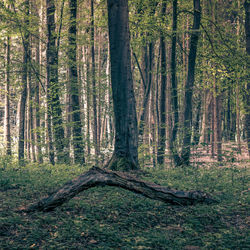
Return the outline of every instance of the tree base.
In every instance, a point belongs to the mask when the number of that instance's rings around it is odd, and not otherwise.
[[[118,155],[114,153],[113,155],[105,167],[106,168],[115,171],[119,171],[126,172],[132,170],[137,170],[140,168],[131,160],[130,160],[126,157],[122,156],[118,156]]]
[[[46,211],[50,211],[61,205],[69,200],[75,196],[79,193],[90,188],[98,186],[116,186],[142,195],[149,198],[176,205],[190,205],[198,203],[204,203],[208,204],[218,202],[208,194],[201,191],[184,191],[172,190],[166,187],[161,186],[156,184],[143,181],[137,179],[125,173],[112,171],[101,169],[97,167],[93,167],[88,171],[84,173],[78,177],[67,183],[62,187],[46,198],[43,199],[38,202],[33,204],[28,207],[23,209],[18,210],[23,212]]]

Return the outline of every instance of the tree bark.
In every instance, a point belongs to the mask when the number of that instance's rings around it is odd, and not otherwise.
[[[25,119],[26,102],[27,96],[27,73],[29,54],[28,56],[29,40],[29,34],[27,30],[25,29],[23,33],[22,39],[23,44],[23,48],[22,69],[22,89],[20,102],[19,113],[19,121],[18,136],[19,140],[18,145],[18,157],[19,163],[20,165],[24,165],[24,149]],[[24,15],[25,13],[24,21],[25,25],[29,26],[29,0],[24,1]]]
[[[147,63],[145,63],[147,66],[144,73],[144,76],[146,87],[143,98],[142,105],[142,109],[139,124],[139,138],[143,136],[144,132],[145,124],[146,117],[148,113],[149,104],[150,94],[152,82],[152,78],[153,62],[153,54],[154,46],[152,42],[147,46],[146,45],[146,50],[147,52],[147,47],[149,48],[149,52],[145,55]]]
[[[246,114],[245,121],[246,133],[248,148],[249,158],[250,156],[250,81],[248,81],[246,88],[245,99],[244,97],[245,103],[245,108]],[[248,0],[246,0],[244,4],[245,12],[245,24],[246,42],[247,61],[247,69],[249,69],[249,65],[250,47],[250,1]]]
[[[10,37],[8,34],[7,38],[6,49],[6,72],[5,77],[6,81],[5,90],[5,107],[4,128],[4,138],[6,145],[6,155],[11,155],[11,142],[10,123],[10,81]]]
[[[97,109],[97,96],[96,83],[95,56],[95,43],[94,16],[94,2],[95,1],[91,0],[91,30],[90,28],[91,36],[91,50],[92,70],[91,74],[92,78],[92,89],[93,113],[93,137],[95,152],[96,160],[98,161],[97,159],[99,155],[100,149],[98,140],[98,136]]]
[[[59,94],[60,88],[58,82],[58,47],[56,47],[56,41],[55,12],[55,5],[54,0],[46,0],[47,30],[47,50],[46,52],[47,76],[46,80],[47,84],[47,98],[48,98],[47,102],[48,108],[51,114],[52,118],[53,129],[54,137],[54,141],[56,152],[57,159],[58,163],[63,163],[65,160],[64,144],[65,146],[64,137],[64,130],[62,122],[62,111],[60,103]]]
[[[36,80],[35,87],[35,94],[34,92],[35,98],[35,123],[34,121],[35,128],[35,132],[36,158],[38,163],[42,163],[43,161],[41,149],[41,137],[40,118],[40,84],[38,80]],[[39,37],[35,39],[35,59],[37,67],[36,68],[37,73],[40,75],[40,64],[41,60],[40,53],[40,39]],[[38,17],[39,15],[39,8],[41,5],[39,6],[38,3],[35,3],[35,12]],[[40,33],[39,27],[37,30]],[[39,26],[39,23],[36,24]]]
[[[194,145],[198,145],[199,144],[201,135],[200,131],[199,127],[200,129],[200,120],[201,112],[202,98],[200,94],[199,94],[198,98],[198,102],[196,111],[196,115],[194,123],[193,134],[193,141]]]
[[[165,39],[163,34],[162,33],[160,39],[161,59],[161,81],[160,102],[160,109],[159,116],[160,114],[159,134],[158,144],[157,157],[157,161],[160,165],[164,164],[164,160],[166,140],[166,87],[167,75],[166,54],[166,48]],[[162,18],[165,16],[166,12],[166,1],[163,1],[162,6],[161,15],[162,13]]]
[[[109,37],[111,68],[111,79],[113,99],[114,109],[115,131],[115,142],[113,155],[108,165],[112,169],[118,169],[120,165],[125,170],[136,169],[139,167],[138,162],[138,133],[135,101],[131,68],[130,33],[129,35],[128,0],[108,0],[108,15]]]
[[[184,109],[184,135],[182,148],[181,159],[181,165],[189,165],[190,155],[191,133],[192,110],[192,103],[193,87],[195,79],[195,69],[197,49],[199,36],[199,32],[201,16],[201,11],[200,0],[195,0],[193,1],[194,5],[194,18],[191,37],[190,40],[190,49],[188,59],[188,71],[187,80],[185,86]]]
[[[177,21],[177,7],[178,2],[179,1],[175,0],[173,2],[173,14],[172,35],[171,56],[171,104],[173,112],[173,114],[172,131],[170,127],[169,130],[169,136],[170,134],[169,147],[170,151],[175,164],[175,165],[179,165],[180,163],[180,156],[179,158],[176,142],[178,130],[179,122],[179,117],[178,96],[177,88],[176,69],[176,43]]]
[[[76,53],[77,49],[76,39],[77,29],[76,25],[77,9],[77,0],[69,0],[70,16],[70,24],[68,32],[68,39],[69,47],[68,52],[69,74],[70,102],[72,109],[72,123],[73,141],[74,163],[78,164],[82,164],[85,162],[84,155],[83,143],[82,132],[82,125],[80,113],[79,89],[78,83],[77,64],[77,57]]]
[[[154,200],[158,200],[167,203],[177,205],[191,205],[199,203],[211,204],[217,202],[217,201],[208,194],[204,192],[200,191],[180,191],[172,189],[152,183],[136,179],[136,178],[130,175],[120,172],[104,170],[97,167],[93,167],[88,171],[84,173],[78,177],[67,183],[61,188],[57,189],[54,193],[38,202],[31,205],[29,207],[20,209],[19,211],[28,212],[43,211],[45,212],[50,211],[61,205],[71,199],[79,193],[90,188],[98,186],[114,186],[119,187],[144,196]]]

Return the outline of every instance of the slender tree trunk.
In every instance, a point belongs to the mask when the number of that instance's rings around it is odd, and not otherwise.
[[[91,0],[91,49],[92,69],[92,73],[91,71],[92,77],[92,85],[93,91],[92,89],[93,94],[92,98],[93,104],[93,138],[94,142],[95,154],[97,162],[98,162],[97,157],[98,159],[99,153],[99,146],[97,132],[98,132],[97,121],[97,92],[96,88],[95,61],[95,38],[94,33],[95,35],[94,28],[94,0]]]
[[[36,161],[35,154],[34,140],[35,141],[34,135],[34,131],[33,110],[33,92],[32,83],[31,70],[29,66],[28,75],[28,100],[27,121],[28,126],[27,130],[29,147],[30,157],[30,159],[34,162]],[[29,50],[29,54],[31,55],[31,50]]]
[[[146,87],[143,98],[142,105],[142,110],[140,118],[139,127],[139,137],[142,137],[144,132],[145,126],[145,121],[148,114],[150,95],[151,87],[152,83],[152,79],[153,61],[153,54],[154,46],[152,42],[148,45],[149,51],[150,52],[146,54],[148,55],[145,55],[147,63],[146,62],[147,67],[145,69],[144,77],[146,85]]]
[[[178,1],[174,0],[173,3],[173,17],[172,36],[171,57],[171,101],[173,113],[173,125],[172,132],[170,127],[169,129],[170,138],[169,143],[169,148],[171,153],[174,160],[175,165],[179,165],[180,163],[180,158],[178,154],[176,142],[178,130],[179,122],[179,117],[178,96],[177,88],[176,67],[176,42],[177,22],[177,5]]]
[[[87,121],[87,129],[86,133],[87,137],[87,155],[90,156],[91,149],[90,142],[90,93],[90,71],[89,54],[89,48],[86,48],[86,86],[86,99],[87,111],[86,117]]]
[[[200,124],[201,108],[202,99],[200,95],[198,97],[198,102],[197,106],[196,115],[194,123],[194,127],[193,140],[194,145],[198,145],[200,140],[200,129],[199,131]]]
[[[210,123],[211,129],[210,135],[211,147],[211,155],[213,159],[215,155],[215,128],[214,124],[215,126],[214,109],[215,104],[214,100],[214,96],[212,99],[211,112],[211,119]]]
[[[100,31],[99,30],[98,39],[99,44],[98,47],[98,102],[97,115],[98,113],[97,122],[97,140],[99,148],[99,152],[100,152],[101,140],[102,119],[102,91],[103,93],[102,86],[102,79],[101,81],[102,76],[101,75],[102,67],[101,62],[102,64],[102,42],[101,44],[102,35]]]
[[[4,138],[6,145],[6,155],[11,155],[11,142],[10,123],[10,37],[8,34],[6,44],[6,70],[5,77],[6,81],[5,90],[5,107],[4,128]]]
[[[229,85],[228,90],[227,105],[226,121],[227,133],[227,140],[231,140],[232,139],[231,122],[231,88]]]
[[[35,101],[35,123],[34,121],[35,129],[35,136],[36,154],[36,158],[38,163],[42,163],[43,161],[41,149],[41,135],[40,116],[40,84],[38,80],[36,80],[35,87],[34,99]],[[36,70],[38,75],[40,75],[40,63],[41,59],[40,54],[40,39],[39,36],[36,40],[35,38],[35,52]],[[39,7],[36,2],[35,5],[35,12],[38,17],[39,15]]]
[[[222,161],[222,147],[221,128],[221,95],[219,94],[217,94],[217,89],[215,85],[214,86],[215,93],[214,100],[214,136],[215,134],[214,140],[217,159],[219,162]]]
[[[129,32],[128,0],[107,0],[108,6],[108,16],[109,36],[110,48],[111,70],[111,78],[114,109],[115,131],[115,143],[113,155],[108,165],[112,169],[122,168],[125,170],[136,169],[139,167],[138,162],[138,134],[135,99],[134,94],[131,67],[130,36]]]
[[[238,151],[241,155],[241,148],[240,131],[240,112],[239,95],[239,82],[237,78],[236,95],[236,122],[237,138]]]
[[[182,163],[182,164],[187,165],[189,164],[190,156],[191,133],[192,110],[192,102],[193,88],[195,77],[195,71],[196,57],[199,35],[199,30],[200,26],[201,14],[200,0],[195,0],[193,1],[194,5],[194,18],[191,37],[190,40],[190,49],[188,59],[188,71],[187,80],[185,86],[184,109],[184,134],[181,157]]]
[[[249,159],[250,157],[250,81],[248,81],[246,85],[246,90],[244,99],[245,107],[246,114],[245,119],[246,136],[248,147]],[[249,65],[250,47],[250,4],[249,0],[245,0],[244,6],[245,10],[245,24],[246,42],[246,51],[248,56],[247,60],[247,68],[249,71]]]
[[[70,158],[70,154],[69,154],[71,146],[72,127],[72,109],[71,100],[70,87],[70,83],[68,75],[67,78],[67,82],[68,80],[67,87],[67,92],[65,98],[66,99],[65,102],[67,104],[66,109],[66,122],[65,139],[65,147],[67,148],[68,152],[68,154],[69,158]],[[70,162],[70,159],[69,160],[68,162]]]
[[[31,161],[30,146],[31,142],[30,133],[30,128],[29,111],[29,86],[27,86],[27,97],[26,110],[26,114],[25,112],[26,117],[25,122],[26,120],[25,129],[25,134],[26,138],[25,136],[26,156],[27,160]],[[29,78],[27,81],[28,84],[26,85],[29,85]]]
[[[82,164],[85,162],[84,155],[83,143],[82,132],[82,125],[80,113],[79,90],[78,82],[77,67],[77,61],[76,54],[77,50],[76,37],[77,29],[76,25],[77,9],[77,0],[69,0],[70,16],[70,24],[68,32],[68,36],[69,48],[68,52],[69,70],[69,79],[70,85],[69,83],[70,91],[70,101],[72,109],[72,122],[73,142],[72,140],[74,155],[74,162],[78,164]]]
[[[19,163],[20,165],[24,165],[24,151],[25,123],[25,112],[26,108],[27,90],[27,74],[28,62],[29,54],[28,56],[29,46],[29,34],[28,32],[25,28],[23,34],[22,40],[23,38],[23,48],[22,69],[22,87],[20,103],[19,114],[18,113],[19,118],[18,139],[19,137],[18,148],[18,157]],[[29,0],[25,0],[24,5],[24,15],[25,13],[24,21],[25,25],[29,26]]]
[[[165,39],[163,34],[162,33],[160,39],[161,59],[161,81],[160,102],[160,127],[158,144],[157,161],[160,165],[164,164],[165,147],[166,137],[166,80],[167,82],[166,71],[167,68],[166,63],[166,48]],[[162,9],[161,11],[162,17],[164,17],[166,12],[166,1],[163,1],[162,5]]]
[[[209,111],[211,103],[211,92],[208,90],[207,89],[204,93],[203,102],[203,107],[202,124],[201,135],[200,142],[206,144],[208,144],[208,138],[209,132],[208,134],[209,126]]]

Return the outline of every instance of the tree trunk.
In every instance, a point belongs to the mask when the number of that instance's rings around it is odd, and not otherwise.
[[[193,141],[194,145],[198,145],[200,140],[200,128],[199,130],[200,124],[201,108],[202,100],[201,96],[199,93],[198,100],[198,101],[196,113],[196,117],[194,122],[194,126],[193,131],[194,129],[193,137]]]
[[[193,1],[194,5],[194,18],[191,37],[190,40],[190,48],[188,60],[188,71],[187,80],[185,86],[184,109],[184,135],[182,148],[181,159],[181,164],[188,165],[189,165],[190,155],[191,132],[192,110],[192,102],[193,88],[195,77],[195,71],[196,57],[199,35],[199,30],[200,26],[201,14],[200,0],[195,0]]]
[[[6,81],[5,90],[5,107],[4,130],[4,138],[6,145],[6,155],[11,155],[11,142],[10,123],[10,81],[10,36],[7,36],[6,51],[6,70],[5,77]]]
[[[91,49],[92,69],[92,88],[93,97],[92,95],[93,107],[93,138],[95,151],[95,155],[97,162],[98,160],[98,158],[100,149],[98,140],[97,113],[97,92],[96,88],[95,61],[95,38],[94,33],[95,35],[94,28],[94,2],[95,1],[91,0]]]
[[[113,99],[114,109],[115,131],[115,143],[113,156],[107,166],[113,169],[118,169],[121,167],[125,170],[136,169],[139,167],[138,162],[138,136],[135,100],[133,86],[131,67],[131,61],[130,40],[128,16],[128,0],[108,0],[108,18],[110,50],[111,68],[111,79]]]
[[[247,82],[247,83],[244,101],[245,105],[244,104],[246,113],[245,120],[246,136],[248,147],[249,159],[250,157],[250,81]],[[249,0],[246,0],[244,4],[245,12],[245,26],[246,40],[246,44],[247,60],[248,60],[247,65],[247,69],[249,69],[249,65],[250,47],[250,4]]]
[[[152,183],[139,180],[134,177],[121,172],[111,171],[101,169],[97,167],[93,167],[88,171],[84,173],[78,177],[67,183],[52,194],[36,203],[33,204],[28,207],[20,210],[24,212],[44,211],[45,212],[50,211],[61,205],[69,200],[75,196],[79,193],[90,188],[98,186],[114,186],[128,190],[132,192],[137,193],[154,200],[158,200],[167,203],[177,205],[191,205],[199,203],[203,203],[207,204],[216,203],[217,201],[208,194],[204,192],[200,191],[181,191],[169,189],[169,188]]]
[[[56,149],[56,154],[58,163],[63,163],[65,160],[64,144],[65,146],[64,137],[64,129],[62,125],[62,112],[60,103],[59,94],[60,88],[58,82],[58,49],[60,49],[56,47],[56,41],[55,12],[55,7],[54,0],[46,0],[47,8],[46,7],[47,23],[47,46],[46,57],[47,63],[46,61],[47,67],[47,79],[46,77],[48,95],[47,96],[48,100],[47,101],[48,108],[51,112],[53,128],[55,149]]]
[[[86,50],[86,59],[85,57],[86,63],[86,107],[86,116],[87,122],[86,120],[87,126],[86,132],[87,146],[87,154],[88,158],[89,158],[91,150],[90,139],[90,116],[91,118],[90,111],[90,76],[90,68],[89,55],[90,55],[89,51],[89,47],[87,47]]]
[[[25,119],[26,102],[27,96],[27,73],[29,54],[28,56],[29,40],[29,34],[27,30],[25,29],[23,33],[23,38],[22,36],[23,42],[23,48],[22,69],[22,87],[20,103],[19,112],[18,117],[19,115],[19,121],[18,136],[19,140],[18,145],[18,157],[19,163],[20,165],[24,165],[24,149]],[[29,0],[25,0],[24,5],[24,13],[25,15],[24,20],[25,18],[24,22],[28,27],[29,23]]]
[[[227,135],[227,139],[229,142],[232,138],[231,123],[231,88],[229,85],[228,90],[227,105],[226,121]]]
[[[41,149],[41,136],[40,117],[40,84],[38,80],[36,80],[35,87],[35,94],[34,92],[35,98],[35,123],[34,121],[35,129],[35,136],[36,154],[36,158],[38,163],[42,163],[43,161]],[[40,52],[40,40],[39,36],[36,40],[35,38],[35,59],[37,67],[36,68],[37,73],[40,75],[40,65],[41,61]],[[35,3],[35,12],[38,17],[39,15],[39,7],[37,3]],[[39,28],[38,31],[39,32],[40,32]],[[36,24],[39,25],[39,24],[40,23]]]
[[[78,164],[82,164],[85,162],[84,155],[83,143],[82,132],[82,125],[80,113],[79,90],[78,82],[77,67],[77,62],[76,53],[77,49],[76,38],[77,29],[76,25],[77,9],[77,0],[69,0],[70,16],[70,24],[68,32],[68,39],[69,47],[68,52],[69,74],[70,101],[71,106],[72,110],[72,125],[73,139],[72,143],[73,145],[74,159],[74,163]]]
[[[171,56],[171,104],[173,112],[173,114],[172,131],[170,127],[169,130],[169,136],[170,134],[169,147],[170,151],[175,164],[175,165],[179,165],[180,163],[180,156],[179,158],[176,142],[178,130],[179,122],[179,117],[178,96],[177,88],[176,69],[176,43],[177,21],[177,5],[178,1],[174,0],[173,3],[173,16],[172,35]]]
[[[237,86],[236,84],[236,123],[237,137],[237,141],[238,151],[240,155],[241,153],[241,148],[240,131],[240,112],[239,95],[239,81],[237,78],[236,82]]]
[[[33,93],[34,93],[32,85],[31,69],[29,67],[28,76],[28,104],[27,121],[28,125],[27,132],[29,136],[30,154],[30,158],[34,163],[36,160],[35,154],[35,150],[34,141],[35,141],[34,134],[33,109]],[[30,56],[31,54],[31,49],[29,52]]]
[[[166,48],[165,39],[163,34],[162,33],[160,39],[161,59],[161,81],[160,102],[160,117],[158,147],[157,157],[157,161],[160,165],[164,164],[164,160],[166,139],[166,82],[167,78],[166,76],[167,72],[166,59]],[[163,19],[166,13],[166,1],[163,1],[162,6],[161,14]]]
[[[214,117],[214,142],[217,159],[220,162],[222,159],[222,150],[221,125],[221,108],[220,110],[221,104],[221,94],[219,94],[217,89],[216,82],[216,76],[214,76],[213,91],[214,97],[213,95],[214,101],[213,109]]]
[[[147,63],[144,63],[148,66],[145,69],[144,76],[146,87],[143,98],[142,105],[142,109],[139,124],[139,137],[142,137],[144,133],[145,123],[146,117],[148,113],[150,95],[152,80],[153,61],[153,54],[154,46],[152,42],[146,47],[146,52],[148,47],[150,52],[145,55]]]
[[[211,113],[211,119],[210,123],[211,127],[210,137],[211,145],[211,157],[214,158],[215,154],[215,125],[214,110],[215,103],[214,101],[214,97],[212,97]],[[213,93],[212,94],[213,96]]]

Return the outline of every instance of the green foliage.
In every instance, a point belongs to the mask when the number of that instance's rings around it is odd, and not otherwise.
[[[98,187],[87,190],[54,211],[49,213],[21,214],[14,212],[16,208],[29,204],[48,194],[87,169],[73,165],[29,165],[21,169],[13,163],[0,170],[0,184],[6,188],[0,190],[1,209],[0,214],[0,235],[1,239],[0,248],[5,249],[114,249],[192,249],[224,249],[246,249],[248,244],[247,237],[249,230],[247,224],[250,220],[247,216],[250,207],[247,198],[248,192],[242,178],[247,178],[250,169],[243,166],[237,168],[223,167],[195,167],[161,170],[145,168],[140,178],[174,188],[183,190],[198,189],[209,192],[220,200],[220,203],[212,206],[200,205],[185,207],[171,206],[158,201],[154,201],[122,189],[110,187]],[[232,175],[235,177],[232,184]]]

